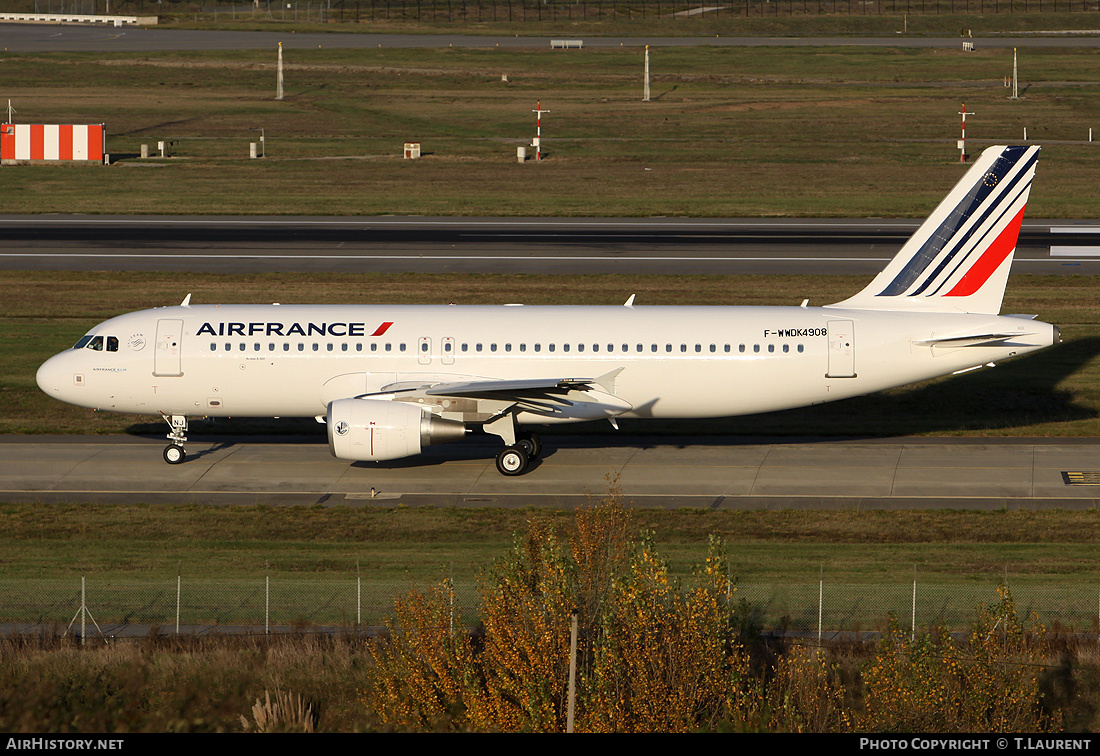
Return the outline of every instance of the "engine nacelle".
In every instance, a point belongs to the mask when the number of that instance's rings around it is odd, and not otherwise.
[[[463,422],[439,418],[415,405],[396,401],[347,398],[330,402],[326,416],[330,451],[337,458],[358,461],[376,461],[396,459],[419,454],[424,446],[460,440],[466,434]]]

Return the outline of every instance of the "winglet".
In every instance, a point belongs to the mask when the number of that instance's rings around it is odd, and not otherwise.
[[[191,293],[188,293],[180,305],[182,307],[189,307],[190,305]]]
[[[632,294],[624,304],[625,307],[632,308],[634,303],[635,298],[635,294]]]

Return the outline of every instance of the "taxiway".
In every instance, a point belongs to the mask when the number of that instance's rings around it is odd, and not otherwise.
[[[11,501],[243,505],[542,507],[578,506],[606,494],[613,480],[626,500],[639,507],[688,507],[704,509],[914,509],[1092,508],[1100,505],[1100,439],[1028,439],[900,438],[865,440],[676,438],[619,436],[547,436],[545,453],[525,476],[510,478],[497,474],[493,458],[498,445],[473,441],[427,449],[424,455],[390,463],[350,463],[332,458],[324,440],[224,437],[199,438],[188,443],[189,460],[179,465],[165,465],[160,454],[163,439],[130,437],[0,437],[0,500]]]

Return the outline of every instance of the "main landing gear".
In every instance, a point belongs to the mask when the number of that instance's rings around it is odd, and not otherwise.
[[[536,435],[529,433],[515,434],[515,443],[504,448],[496,457],[496,465],[499,472],[504,475],[515,476],[523,474],[527,469],[531,461],[537,458],[541,452],[541,443]]]
[[[166,446],[163,451],[164,460],[169,464],[179,464],[186,460],[186,454],[183,443],[187,440],[185,434],[189,425],[185,416],[173,415],[163,417],[172,430],[167,436],[171,443]]]

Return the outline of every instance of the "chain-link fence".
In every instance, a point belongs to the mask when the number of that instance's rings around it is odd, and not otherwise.
[[[89,635],[143,635],[151,633],[252,633],[371,631],[381,628],[393,613],[394,600],[415,587],[406,580],[368,580],[355,576],[300,577],[283,575],[233,579],[204,579],[134,580],[91,575],[84,578],[0,579],[0,632],[16,633],[69,631]],[[889,615],[894,614],[903,628],[921,631],[936,624],[954,630],[967,630],[978,607],[999,601],[997,582],[844,584],[822,582],[738,585],[730,595],[741,621],[762,631],[856,638],[882,629]],[[1072,632],[1095,633],[1100,627],[1100,586],[1062,585],[1009,584],[1020,618],[1035,616],[1042,624]],[[478,592],[475,580],[453,580],[454,624],[471,628],[478,623]]]

